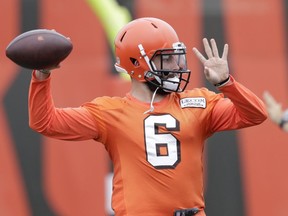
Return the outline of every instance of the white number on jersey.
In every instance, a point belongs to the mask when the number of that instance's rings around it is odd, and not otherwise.
[[[147,161],[156,168],[161,169],[168,169],[175,168],[180,161],[181,160],[180,155],[180,143],[174,135],[168,131],[179,131],[179,122],[174,117],[169,114],[165,114],[163,115],[151,115],[147,117],[144,121],[145,144],[147,157]],[[159,132],[160,128],[164,128],[165,132]]]

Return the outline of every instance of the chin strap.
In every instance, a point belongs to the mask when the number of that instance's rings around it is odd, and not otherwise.
[[[152,96],[152,98],[150,104],[150,109],[144,112],[143,114],[147,114],[147,113],[155,111],[154,110],[154,106],[153,105],[156,93],[159,88],[160,87],[157,87]]]

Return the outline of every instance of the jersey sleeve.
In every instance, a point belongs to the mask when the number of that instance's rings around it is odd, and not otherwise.
[[[98,135],[98,132],[96,124],[92,116],[87,109],[81,106],[76,108],[55,108],[51,93],[51,85],[50,87],[51,78],[50,77],[45,80],[41,81],[36,79],[33,71],[29,92],[29,101],[28,105],[29,115],[29,126],[34,130],[46,136],[51,137],[58,139],[69,140],[79,140],[96,139]]]
[[[252,92],[241,84],[235,81],[235,79],[231,76],[230,82],[226,85],[218,89],[226,96],[217,101],[212,111],[211,117],[211,121],[210,130],[213,133],[218,131],[239,129],[242,128],[257,125],[263,122],[267,117],[267,113],[263,102]]]

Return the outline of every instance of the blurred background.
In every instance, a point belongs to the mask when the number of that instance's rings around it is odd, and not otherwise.
[[[113,39],[119,28],[132,19],[145,16],[151,16],[163,19],[173,26],[188,49],[189,66],[192,71],[192,76],[189,88],[204,86],[214,90],[204,79],[202,66],[191,52],[194,46],[202,50],[202,37],[215,38],[221,50],[224,44],[229,43],[229,64],[231,73],[235,78],[253,91],[261,98],[264,91],[268,90],[287,108],[288,36],[288,0],[117,0],[0,0],[0,100],[0,216],[112,216],[113,212],[110,207],[111,183],[111,172],[113,168],[103,146],[93,141],[77,142],[60,141],[44,137],[32,131],[28,126],[27,99],[31,71],[17,66],[5,56],[5,50],[10,41],[18,35],[26,31],[39,28],[54,29],[72,39],[74,47],[70,55],[52,75],[53,95],[57,107],[77,106],[96,97],[104,95],[124,96],[130,86],[127,77],[120,76],[114,71]],[[288,216],[288,136],[267,119],[262,125],[237,131],[219,133],[207,140],[205,152],[205,194],[207,216]]]

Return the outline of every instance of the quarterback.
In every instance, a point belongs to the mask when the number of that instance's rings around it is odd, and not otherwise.
[[[131,78],[131,90],[123,97],[98,97],[75,108],[58,108],[54,106],[50,84],[52,77],[51,70],[33,70],[29,95],[29,123],[31,128],[45,136],[67,140],[84,140],[93,139],[103,144],[112,160],[114,168],[112,206],[116,216],[175,216],[190,215],[205,216],[205,207],[203,187],[203,152],[205,140],[216,132],[227,130],[233,130],[257,125],[263,122],[267,117],[263,102],[252,92],[234,79],[229,73],[229,69],[227,61],[228,45],[224,46],[223,53],[220,57],[214,38],[209,41],[204,37],[203,42],[206,58],[196,48],[192,48],[195,54],[204,67],[204,74],[207,80],[217,88],[221,93],[216,93],[205,88],[186,89],[191,75],[186,63],[186,47],[179,39],[173,28],[166,22],[156,18],[146,17],[131,21],[121,29],[115,39],[116,70],[121,73],[129,74]]]

